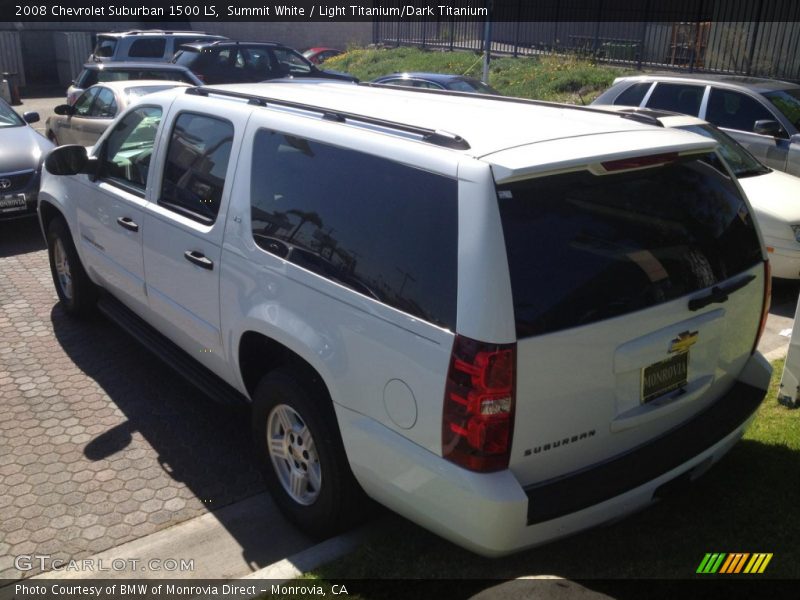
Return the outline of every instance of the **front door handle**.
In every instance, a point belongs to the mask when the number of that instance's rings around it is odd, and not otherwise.
[[[209,270],[213,270],[213,262],[200,252],[196,251],[188,251],[188,250],[184,252],[184,257],[189,261],[205,269]]]
[[[138,232],[139,228],[138,224],[128,217],[117,217],[117,223],[124,228],[134,232]]]

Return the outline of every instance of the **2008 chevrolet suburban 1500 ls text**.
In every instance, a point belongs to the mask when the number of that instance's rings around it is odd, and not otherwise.
[[[217,398],[251,403],[254,439],[272,493],[285,514],[307,531],[325,536],[354,522],[367,497],[478,553],[495,556],[552,540],[641,508],[711,466],[739,439],[765,394],[771,368],[755,349],[768,310],[769,267],[756,223],[735,179],[709,139],[590,109],[516,100],[316,82],[177,89],[147,96],[119,117],[88,154],[83,146],[61,147],[48,156],[38,205],[57,292],[67,312],[81,314],[98,306]]]

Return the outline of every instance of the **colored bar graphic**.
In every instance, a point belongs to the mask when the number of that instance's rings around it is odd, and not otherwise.
[[[696,571],[699,574],[750,574],[763,573],[766,567],[773,557],[773,553],[706,553]]]

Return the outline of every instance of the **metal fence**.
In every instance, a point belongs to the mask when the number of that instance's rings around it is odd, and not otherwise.
[[[491,6],[491,50],[497,54],[526,55],[547,53],[580,55],[606,62],[633,67],[740,74],[800,81],[800,2],[788,0],[643,0],[639,5],[621,8],[621,2],[595,0],[590,10],[585,0],[494,0],[491,5],[483,0],[463,3],[474,7]],[[485,21],[443,17],[434,21],[375,20],[373,41],[387,45],[413,45],[428,48],[471,50],[483,50]]]

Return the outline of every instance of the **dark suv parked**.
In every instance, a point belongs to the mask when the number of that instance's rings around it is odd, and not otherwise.
[[[357,81],[354,77],[343,73],[321,70],[295,50],[282,44],[270,42],[248,42],[218,41],[184,44],[176,54],[172,62],[187,67],[206,84],[243,83],[251,83],[286,77],[307,77]]]

